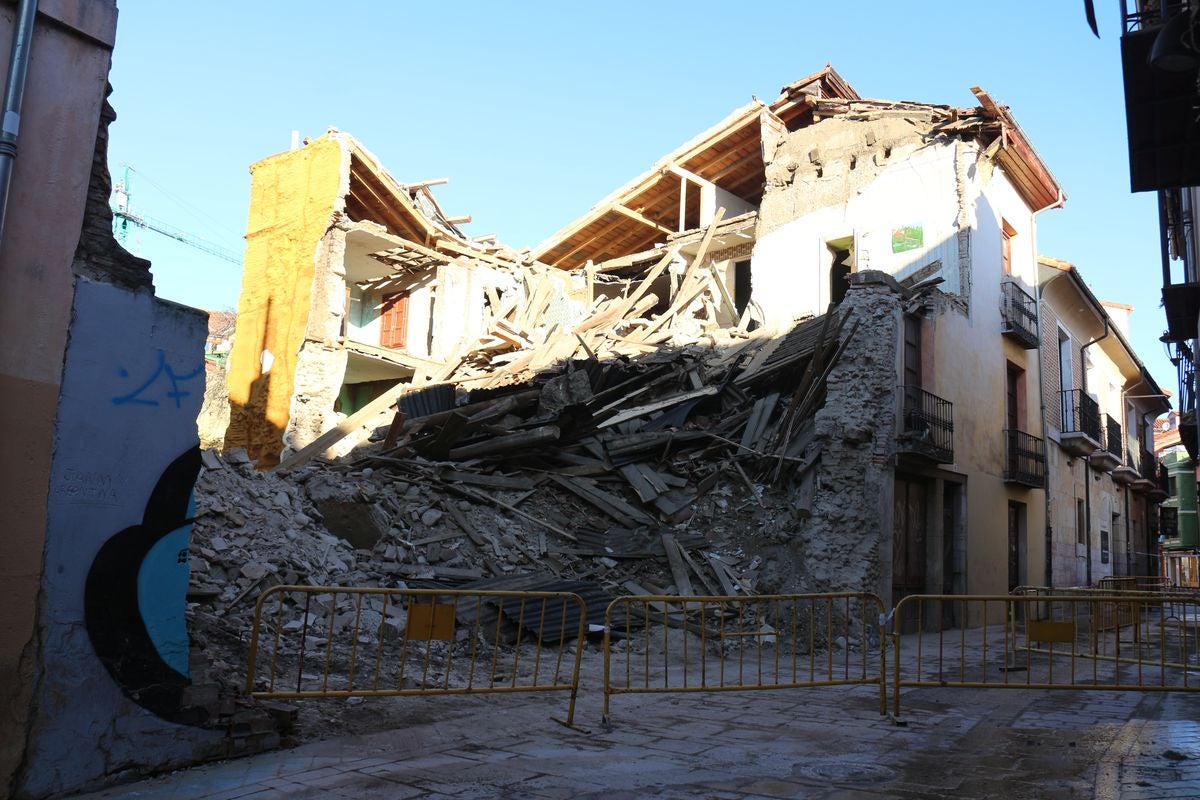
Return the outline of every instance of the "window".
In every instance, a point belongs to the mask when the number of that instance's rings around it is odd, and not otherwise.
[[[1067,390],[1074,388],[1074,383],[1072,349],[1072,342],[1068,333],[1060,328],[1058,332],[1059,340],[1060,389]]]
[[[1016,231],[1003,218],[1001,221],[1001,260],[1003,273],[1010,276],[1013,272],[1012,255],[1012,246]]]
[[[1006,370],[1006,427],[1012,430],[1023,430],[1025,418],[1024,377],[1024,370],[1012,363],[1007,361]]]
[[[408,323],[408,314],[409,294],[405,292],[398,292],[382,296],[380,318],[380,346],[391,348],[405,348]]]
[[[855,271],[854,242],[853,236],[838,240],[827,242],[826,246],[831,256],[829,278],[830,303],[840,303],[844,298],[849,286],[848,276]]]

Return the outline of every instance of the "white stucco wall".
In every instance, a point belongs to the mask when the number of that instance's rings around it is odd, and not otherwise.
[[[957,245],[956,240],[958,205],[955,146],[941,144],[893,152],[890,165],[874,180],[840,203],[812,210],[758,238],[754,251],[753,298],[771,321],[785,321],[802,316],[823,313],[831,298],[828,273],[831,257],[826,243],[850,237],[855,241],[856,270],[875,269],[901,280],[935,259],[942,262],[936,274],[945,278],[944,289],[955,294],[959,290]],[[921,225],[923,243],[915,249],[892,252],[892,231],[910,225]],[[837,175],[828,173],[816,181],[837,180]],[[804,187],[793,185],[790,191],[804,192]]]

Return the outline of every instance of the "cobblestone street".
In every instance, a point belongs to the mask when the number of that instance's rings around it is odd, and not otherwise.
[[[366,702],[408,702],[421,719],[445,719],[385,733],[320,742],[285,751],[191,769],[90,794],[78,798],[301,800],[305,798],[602,798],[608,800],[631,798],[839,798],[991,798],[1139,800],[1200,797],[1200,728],[1197,700],[1190,695],[1110,692],[943,689],[906,690],[901,724],[880,715],[873,686],[742,693],[622,696],[614,699],[611,731],[600,724],[599,694],[582,692],[575,731],[550,720],[561,715],[565,697],[401,698]]]

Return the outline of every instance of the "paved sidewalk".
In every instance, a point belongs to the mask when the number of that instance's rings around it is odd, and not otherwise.
[[[313,743],[290,750],[190,769],[77,797],[81,798],[300,800],[307,798],[521,798],[621,800],[628,798],[812,798],[846,800],[953,798],[1091,798],[1133,800],[1200,797],[1200,697],[1146,693],[949,689],[906,689],[902,725],[879,715],[877,690],[863,686],[732,693],[619,696],[613,699],[611,731],[600,725],[599,694],[582,692],[575,731],[550,720],[566,711],[564,695],[374,699],[366,702],[409,703],[418,719],[448,719],[385,733]]]

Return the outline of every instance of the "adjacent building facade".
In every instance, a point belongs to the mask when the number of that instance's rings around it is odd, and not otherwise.
[[[1048,585],[1092,585],[1105,576],[1157,575],[1158,503],[1165,498],[1162,477],[1154,450],[1154,420],[1169,411],[1169,401],[1128,343],[1129,306],[1098,301],[1072,263],[1045,257],[1040,259],[1042,367],[1045,383],[1045,415],[1051,516],[1047,533],[1053,557],[1047,561]]]

